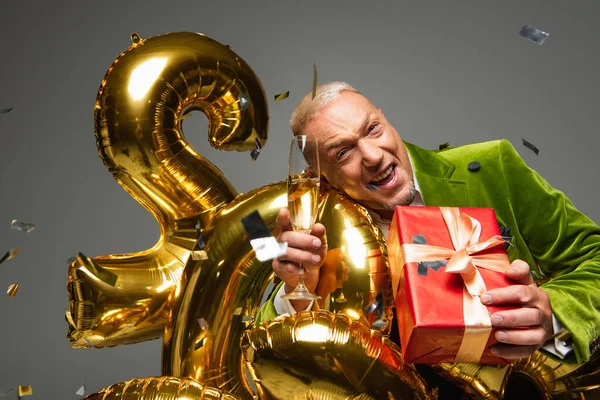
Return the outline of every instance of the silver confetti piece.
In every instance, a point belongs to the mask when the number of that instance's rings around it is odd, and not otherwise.
[[[67,264],[70,265],[76,261],[77,259],[77,257],[71,257],[67,260]]]
[[[253,161],[254,162],[255,162],[259,155],[262,148],[262,146],[260,140],[257,138],[255,138],[254,144],[255,142],[255,147],[250,154]]]
[[[380,190],[377,187],[371,184],[366,184],[368,185],[365,185],[368,190],[375,191]]]
[[[17,231],[29,233],[35,229],[35,225],[31,223],[27,223],[16,220],[12,220],[11,225],[11,229],[17,230]]]
[[[82,385],[76,392],[76,393],[78,396],[82,396],[85,395],[86,390],[85,385]]]
[[[524,139],[522,139],[523,145],[534,152],[537,156],[539,154],[539,150],[536,146],[529,142]]]
[[[550,34],[529,25],[525,25],[520,29],[519,35],[539,45],[541,45],[545,42],[549,35]]]
[[[287,253],[287,249],[288,245],[286,242],[277,242],[276,238],[272,236],[269,237],[254,239],[250,241],[250,243],[255,252],[256,257],[259,261],[263,262],[277,258],[283,256]]]
[[[203,346],[205,342],[206,338],[203,338],[197,342],[194,347],[194,349],[195,351],[203,347]]]
[[[207,322],[204,318],[199,318],[198,321],[200,328],[204,331],[208,330],[209,326]]]
[[[240,94],[239,99],[240,105],[242,110],[245,111],[248,109],[250,102],[248,98],[248,97],[243,94]]]
[[[10,113],[9,112],[14,108],[5,108],[7,109],[2,109],[0,110],[0,114]]]

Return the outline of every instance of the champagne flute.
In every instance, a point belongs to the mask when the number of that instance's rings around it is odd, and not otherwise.
[[[308,234],[316,222],[320,188],[320,175],[318,155],[318,142],[316,138],[303,135],[297,135],[292,138],[290,150],[287,181],[288,189],[288,208],[292,226],[296,231]],[[299,270],[299,282],[295,289],[291,292],[282,296],[282,298],[293,300],[317,300],[321,297],[310,292],[304,283],[304,273],[305,269],[300,263]]]

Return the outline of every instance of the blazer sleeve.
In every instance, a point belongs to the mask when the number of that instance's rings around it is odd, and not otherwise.
[[[267,321],[270,321],[278,316],[274,303],[275,297],[279,290],[279,289],[284,282],[280,282],[274,289],[271,295],[260,308],[255,318],[254,323],[255,326]]]
[[[527,166],[509,141],[503,139],[499,147],[504,179],[510,203],[522,236],[542,272],[551,279],[540,287],[549,295],[554,314],[566,329],[572,333],[575,357],[578,364],[590,359],[590,345],[600,334],[600,227],[577,209],[564,193],[554,188],[536,172]]]

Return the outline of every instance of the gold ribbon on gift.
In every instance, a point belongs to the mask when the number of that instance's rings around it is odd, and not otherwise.
[[[479,242],[482,227],[479,221],[464,213],[459,213],[458,208],[446,207],[439,207],[447,226],[453,245],[454,249],[436,246],[417,244],[403,244],[401,248],[404,259],[403,265],[412,262],[435,261],[442,259],[449,259],[445,268],[446,273],[457,273],[461,275],[465,285],[463,292],[463,310],[465,325],[465,330],[459,350],[454,360],[457,363],[476,363],[480,360],[492,330],[491,320],[486,306],[481,303],[479,297],[487,291],[485,283],[477,268],[483,268],[504,273],[509,266],[509,261],[507,255],[503,253],[489,254],[475,254],[503,243],[506,241],[498,236]]]

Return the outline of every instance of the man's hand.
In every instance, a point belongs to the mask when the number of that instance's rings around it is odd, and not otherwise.
[[[275,273],[284,283],[284,289],[286,293],[290,292],[297,286],[299,277],[299,265],[302,264],[304,270],[304,283],[313,294],[317,286],[319,279],[319,269],[323,265],[327,249],[327,245],[325,231],[325,227],[319,223],[315,224],[310,233],[306,234],[294,231],[290,219],[289,211],[285,208],[281,208],[279,212],[276,223],[279,234],[277,238],[278,242],[287,242],[288,246],[286,255],[273,260],[273,269]],[[294,300],[290,302],[297,311],[306,309],[310,302],[305,300]]]
[[[510,287],[490,290],[480,298],[483,304],[490,305],[513,305],[520,304],[521,308],[515,310],[496,312],[491,317],[492,326],[501,328],[495,332],[495,338],[500,342],[492,347],[492,351],[499,356],[511,359],[526,358],[543,345],[547,340],[553,336],[552,310],[548,295],[535,284],[530,273],[530,266],[522,260],[515,260],[506,272],[506,277],[518,284]]]

